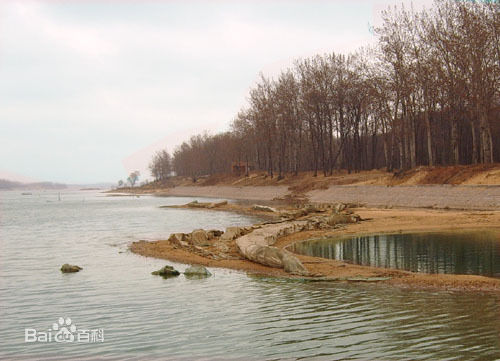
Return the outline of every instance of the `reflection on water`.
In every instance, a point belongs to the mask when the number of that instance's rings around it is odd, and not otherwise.
[[[190,198],[109,197],[87,192],[63,193],[59,203],[56,193],[28,196],[0,191],[0,359],[107,359],[122,360],[167,359],[234,359],[255,360],[294,359],[500,359],[500,294],[434,292],[405,290],[385,286],[333,283],[309,283],[252,276],[240,272],[211,268],[212,278],[194,280],[181,276],[169,279],[151,276],[150,272],[166,265],[165,261],[138,256],[127,251],[127,244],[133,240],[162,238],[174,231],[189,231],[195,228],[221,228],[232,225],[253,223],[255,219],[228,213],[181,209],[158,209],[159,205],[188,203]],[[24,344],[24,328],[46,330],[61,317],[70,317],[78,328],[104,328],[104,342],[91,344]],[[65,262],[77,264],[85,268],[77,274],[60,274],[59,267]],[[182,272],[188,266],[169,262]]]
[[[483,231],[479,232],[391,234],[360,236],[341,239],[313,240],[294,244],[291,248],[296,253],[331,259],[345,260],[353,263],[381,267],[409,270],[414,272],[460,274],[473,274],[500,277],[500,240],[497,233],[490,231]]]

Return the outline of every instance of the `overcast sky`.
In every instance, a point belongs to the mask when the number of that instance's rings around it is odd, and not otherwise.
[[[115,182],[126,177],[131,170],[140,169],[146,177],[147,164],[153,151],[166,147],[171,152],[190,135],[207,130],[212,133],[226,129],[238,110],[245,104],[248,91],[260,72],[271,76],[290,65],[294,59],[332,51],[345,53],[374,41],[369,25],[377,24],[379,12],[395,1],[346,1],[307,0],[301,1],[234,1],[117,1],[4,1],[0,1],[0,177],[18,180],[45,180],[69,183]]]

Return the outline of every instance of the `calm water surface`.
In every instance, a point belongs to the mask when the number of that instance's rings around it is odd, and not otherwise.
[[[389,234],[358,236],[338,239],[322,239],[295,243],[290,247],[293,251],[301,254],[331,259],[344,260],[352,263],[380,267],[393,268],[426,273],[467,274],[483,275],[491,277],[500,277],[500,241],[499,232],[483,230],[484,231],[448,232],[397,234]]]
[[[234,270],[210,269],[215,276],[204,280],[189,280],[181,276],[172,280],[151,276],[150,272],[162,266],[167,262],[134,255],[127,251],[127,245],[134,240],[164,238],[173,231],[189,231],[195,228],[221,228],[232,225],[253,223],[254,218],[226,213],[179,209],[158,209],[160,205],[186,203],[194,198],[109,197],[93,192],[64,192],[59,203],[57,193],[35,193],[31,196],[21,196],[19,192],[0,192],[0,357],[7,359],[40,359],[97,358],[124,360],[129,359],[270,359],[500,359],[500,296],[495,294],[410,291],[385,286],[329,283],[306,283],[252,276]],[[104,343],[24,343],[24,328],[46,330],[61,316],[70,317],[78,328],[94,329],[104,328]],[[80,265],[85,269],[77,274],[60,274],[59,267],[66,262]],[[181,272],[186,265],[174,264]]]

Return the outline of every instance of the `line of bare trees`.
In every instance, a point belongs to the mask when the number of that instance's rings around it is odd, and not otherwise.
[[[262,77],[249,93],[249,105],[237,114],[229,132],[212,135],[198,135],[185,142],[173,153],[172,166],[179,175],[197,177],[201,175],[229,172],[232,162],[245,162],[279,177],[289,173],[310,170],[328,175],[338,168],[356,171],[385,167],[389,170],[414,168],[419,165],[450,165],[500,162],[500,2],[485,2],[437,0],[431,9],[417,11],[400,7],[382,12],[383,24],[373,30],[378,38],[378,46],[346,55],[333,53],[295,61],[293,68],[285,70],[275,80]]]

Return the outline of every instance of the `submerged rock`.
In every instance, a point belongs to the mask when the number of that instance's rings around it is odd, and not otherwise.
[[[191,266],[185,270],[184,274],[187,276],[207,277],[211,276],[211,274],[204,266],[198,265],[193,265]]]
[[[167,265],[157,271],[152,272],[151,274],[154,275],[159,275],[165,278],[170,277],[175,277],[180,275],[180,272],[174,269],[172,266]]]
[[[61,270],[62,273],[73,273],[78,272],[84,268],[82,268],[76,265],[64,264],[63,264],[60,270]]]

